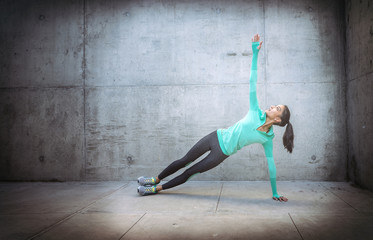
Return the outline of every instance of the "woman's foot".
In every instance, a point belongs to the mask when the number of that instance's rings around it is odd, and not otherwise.
[[[138,194],[142,195],[143,196],[150,195],[158,193],[157,188],[156,190],[156,186],[148,187],[143,186],[139,186],[137,189]]]
[[[157,184],[157,179],[155,177],[149,178],[147,178],[143,176],[142,176],[137,179],[139,180],[137,180],[139,185],[144,186],[153,186]]]

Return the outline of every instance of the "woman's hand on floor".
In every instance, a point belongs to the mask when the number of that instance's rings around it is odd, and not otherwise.
[[[275,197],[273,197],[273,201],[274,200],[282,202],[286,202],[289,200],[285,197],[281,196],[279,198]]]

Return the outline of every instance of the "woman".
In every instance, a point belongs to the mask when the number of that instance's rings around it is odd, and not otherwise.
[[[273,144],[272,140],[274,136],[272,125],[285,126],[286,124],[286,129],[283,138],[284,147],[291,153],[293,148],[293,140],[294,138],[292,126],[289,121],[290,117],[290,111],[286,105],[282,105],[272,106],[263,112],[258,105],[256,90],[257,78],[257,64],[258,54],[263,42],[259,43],[260,38],[257,33],[252,40],[252,46],[253,54],[250,77],[250,106],[249,111],[245,117],[234,125],[227,129],[219,129],[206,136],[196,143],[183,158],[174,162],[161,172],[158,177],[148,178],[142,177],[138,178],[138,182],[141,186],[137,187],[139,195],[148,195],[157,193],[184,183],[194,175],[212,169],[221,163],[231,155],[235,153],[243,147],[250,144],[259,143],[263,145],[268,163],[270,179],[272,189],[273,199],[279,201],[287,201],[288,199],[278,194],[276,186],[276,169],[272,153],[273,149]],[[208,151],[211,151],[205,158],[188,169],[182,174],[162,185],[158,185],[161,180],[174,173],[180,169],[188,165]]]

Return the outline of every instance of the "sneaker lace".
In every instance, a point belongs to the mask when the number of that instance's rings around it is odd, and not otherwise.
[[[145,182],[148,183],[152,183],[153,181],[153,179],[151,178],[147,179],[145,179]]]
[[[148,192],[155,192],[154,187],[150,187],[152,188],[146,188],[145,191]]]

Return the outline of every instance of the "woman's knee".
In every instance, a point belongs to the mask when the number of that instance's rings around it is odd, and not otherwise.
[[[186,159],[181,159],[177,164],[182,168],[186,167],[192,163],[193,161]]]
[[[188,169],[182,174],[185,180],[186,181],[187,181],[194,176],[200,173],[201,172],[192,169]]]

